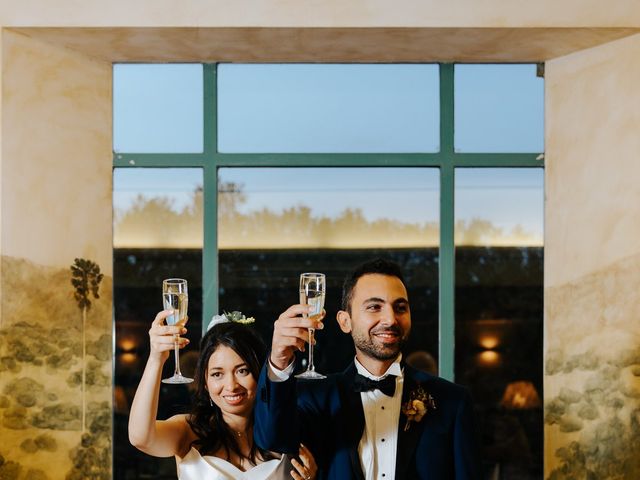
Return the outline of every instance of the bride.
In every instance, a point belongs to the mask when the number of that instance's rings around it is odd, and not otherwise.
[[[257,380],[260,369],[266,357],[266,348],[262,341],[250,327],[233,321],[219,323],[210,328],[202,339],[200,353],[195,375],[196,391],[192,412],[187,415],[177,415],[165,420],[156,420],[162,368],[174,346],[174,334],[185,334],[185,327],[165,325],[165,318],[173,313],[170,309],[158,313],[150,329],[150,355],[132,404],[128,428],[130,442],[146,454],[161,457],[175,456],[180,480],[206,479],[211,480],[249,479],[264,480],[280,480],[292,478],[296,480],[310,480],[316,478],[317,468],[313,456],[305,446],[300,445],[298,459],[260,449],[253,441],[253,410],[257,392]],[[180,348],[184,347],[189,341],[180,336]]]

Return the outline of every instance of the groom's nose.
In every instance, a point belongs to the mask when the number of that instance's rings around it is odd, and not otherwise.
[[[382,308],[381,312],[380,323],[387,325],[395,325],[398,323],[398,319],[395,310],[392,305],[388,304]]]

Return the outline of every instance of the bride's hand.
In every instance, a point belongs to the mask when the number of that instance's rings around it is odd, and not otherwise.
[[[317,472],[318,469],[313,456],[307,447],[300,443],[299,454],[299,460],[292,458],[291,462],[295,469],[291,471],[292,478],[296,480],[312,480],[316,478]]]
[[[160,359],[163,363],[168,357],[170,351],[174,350],[175,339],[174,335],[186,333],[186,328],[179,326],[170,326],[166,325],[166,318],[174,313],[173,310],[163,310],[157,314],[153,322],[149,331],[150,343],[150,358],[155,358]],[[189,340],[184,337],[179,337],[178,342],[181,349],[188,344]]]

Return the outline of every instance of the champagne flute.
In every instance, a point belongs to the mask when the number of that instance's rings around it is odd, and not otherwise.
[[[309,305],[313,309],[308,313],[304,313],[303,316],[316,320],[320,319],[324,304],[326,288],[326,282],[325,275],[320,273],[303,273],[300,277],[300,286],[299,290],[300,296],[300,303]],[[309,353],[308,362],[306,371],[296,376],[297,378],[310,379],[320,379],[327,377],[315,371],[313,356],[314,350],[314,338],[315,328],[309,328]]]
[[[163,280],[163,304],[165,310],[173,310],[173,313],[166,318],[166,324],[173,326],[184,326],[187,321],[188,298],[187,281],[183,279],[173,278]],[[193,382],[193,379],[189,378],[183,376],[180,370],[179,359],[179,334],[174,334],[175,367],[173,376],[162,380],[163,383],[172,384],[183,384]]]

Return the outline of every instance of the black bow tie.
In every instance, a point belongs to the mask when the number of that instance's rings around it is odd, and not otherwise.
[[[395,391],[396,381],[396,376],[392,375],[389,375],[378,381],[370,379],[360,374],[356,373],[354,380],[353,387],[356,392],[364,392],[378,389],[384,394],[393,398]]]

